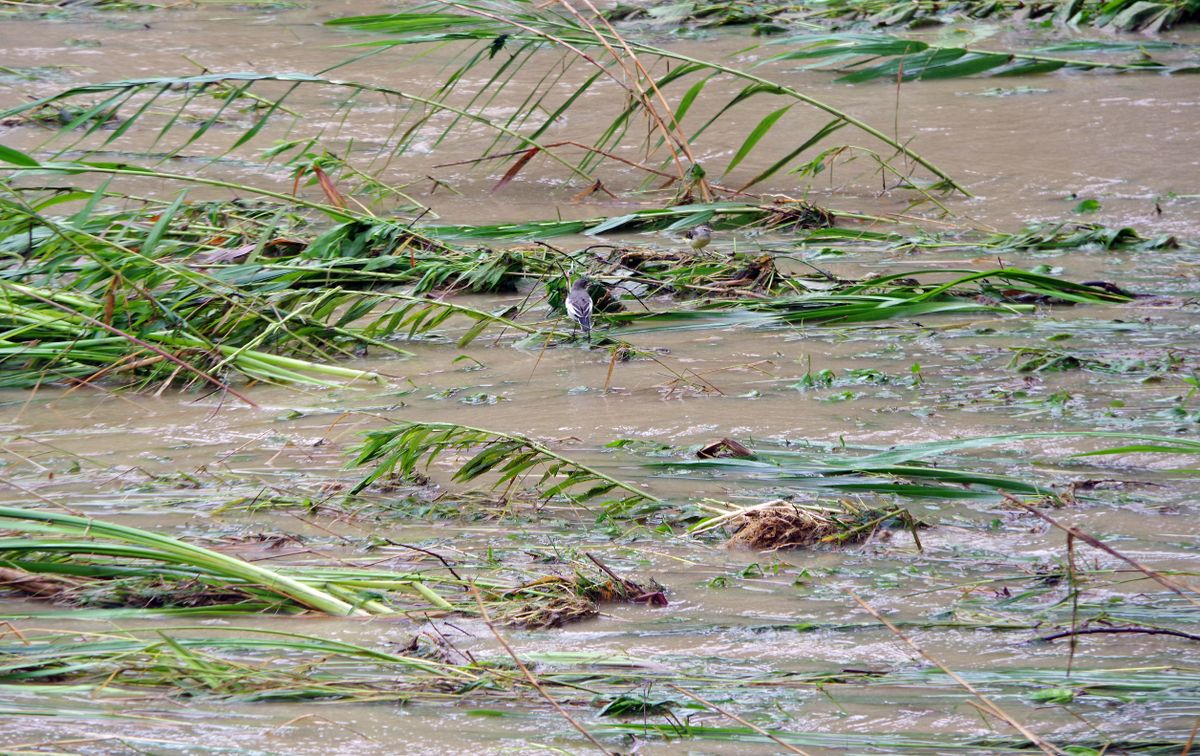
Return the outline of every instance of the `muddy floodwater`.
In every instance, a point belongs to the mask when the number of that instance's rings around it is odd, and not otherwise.
[[[408,358],[373,350],[343,364],[383,375],[384,382],[327,388],[238,385],[256,407],[204,390],[117,391],[105,383],[0,390],[0,500],[6,506],[55,507],[208,545],[265,564],[404,567],[435,551],[455,565],[505,564],[518,571],[593,554],[622,576],[661,583],[668,605],[604,603],[598,616],[547,629],[496,628],[536,674],[580,667],[573,685],[550,690],[569,715],[615,753],[778,753],[785,747],[739,725],[725,711],[773,732],[799,734],[790,744],[808,753],[975,753],[1036,751],[979,696],[1055,748],[1108,754],[1189,742],[1200,722],[1200,479],[1196,457],[1136,448],[1116,455],[1075,455],[1137,442],[1071,435],[1014,439],[937,458],[933,465],[1051,486],[1064,500],[1041,510],[1061,527],[996,497],[914,496],[822,489],[813,475],[683,465],[700,446],[727,437],[761,450],[831,454],[984,436],[1105,431],[1196,439],[1200,420],[1200,78],[1184,75],[1063,72],[1037,76],[844,85],[828,73],[775,64],[771,76],[895,135],[962,183],[974,195],[943,197],[949,217],[899,191],[883,192],[867,158],[815,176],[804,197],[836,211],[919,217],[932,230],[964,226],[1010,233],[1041,220],[1134,227],[1144,237],[1174,236],[1178,244],[1140,251],[1091,246],[1033,251],[893,246],[805,244],[782,232],[718,231],[709,253],[777,254],[780,271],[846,279],[933,269],[1033,268],[1074,281],[1107,281],[1139,296],[1126,304],[1038,304],[1028,313],[964,312],[859,324],[789,325],[759,320],[613,328],[624,339],[658,357],[614,364],[607,350],[564,340],[543,349],[489,333],[459,348],[469,323],[449,319],[435,334],[402,343]],[[584,752],[596,748],[534,690],[446,692],[441,696],[257,700],[251,695],[168,694],[61,687],[41,684],[0,686],[0,751],[78,753],[422,754]],[[369,492],[369,507],[332,496],[364,475],[346,468],[363,433],[402,420],[441,421],[523,434],[675,503],[834,499],[903,505],[924,528],[883,528],[863,543],[758,552],[663,530],[652,519],[606,520],[584,506],[481,492],[450,480],[456,458],[430,465],[431,488]],[[214,71],[322,72],[379,37],[322,26],[334,17],[395,11],[394,4],[343,0],[280,8],[214,4],[145,11],[80,11],[49,19],[18,15],[0,20],[0,107],[86,83]],[[340,114],[333,143],[434,210],[427,223],[474,224],[612,216],[662,204],[663,197],[636,193],[641,177],[610,164],[603,193],[575,197],[582,187],[547,163],[492,192],[504,169],[450,164],[476,157],[491,137],[466,135],[384,162],[394,128],[390,109],[367,99]],[[0,643],[51,631],[106,639],[124,631],[241,633],[244,628],[306,634],[395,652],[434,628],[457,653],[507,662],[510,656],[479,617],[330,618],[317,615],[172,615],[68,608],[0,593]],[[420,91],[437,85],[458,53],[451,44],[417,57],[412,48],[384,52],[336,69],[329,76]],[[214,162],[201,141],[158,167],[291,193],[290,172],[247,147]],[[683,35],[648,29],[648,40],[692,56],[750,64],[765,52],[738,52],[759,39],[735,30]],[[745,132],[777,106],[764,98],[702,135],[694,149],[719,174]],[[591,687],[623,663],[647,670],[625,693],[670,705],[671,715],[600,716],[615,691]],[[675,233],[549,239],[560,250],[621,243],[669,252],[682,246]],[[526,301],[527,287],[508,294],[460,295],[455,300],[492,313]],[[0,125],[0,143],[35,153],[50,131]],[[114,143],[108,160],[155,153],[154,130]],[[818,129],[829,115],[798,112],[786,136]],[[807,186],[779,173],[762,191],[800,196]],[[147,178],[129,193],[174,198],[179,188]],[[315,136],[319,126],[302,121],[261,140]],[[1066,537],[1070,526],[1110,545],[1128,560]],[[1031,370],[1028,360],[1069,352],[1065,369]],[[1043,640],[1068,628],[1168,631],[1089,634]],[[736,169],[744,180],[777,158],[764,152]],[[292,108],[331,106],[326,91],[289,102]],[[1159,35],[1184,47],[1200,40],[1187,28]],[[712,96],[691,117],[714,114],[725,101]],[[695,728],[686,738],[665,726],[674,720]],[[1146,571],[1177,581],[1172,592]],[[854,597],[897,627],[890,631]],[[229,197],[211,186],[194,196]]]

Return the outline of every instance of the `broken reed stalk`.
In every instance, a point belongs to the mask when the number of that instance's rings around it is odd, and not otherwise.
[[[963,678],[904,634],[901,630],[876,611],[853,591],[846,589],[850,596],[865,610],[897,637],[904,642],[923,658],[936,666],[978,700],[981,710],[992,715],[1011,726],[1031,743],[1048,756],[1059,756],[1065,752],[1041,738],[1026,728]]]
[[[1036,508],[1005,492],[1001,492],[1002,497],[1011,504],[1033,514],[1072,537],[1080,540],[1130,565],[1150,578],[1178,595],[1195,606],[1200,606],[1200,602],[1187,593],[1198,593],[1194,588],[1185,584],[1178,583],[1156,571],[1141,564],[1129,557],[1122,554],[1096,538],[1072,526],[1064,525]]]
[[[732,712],[728,711],[673,683],[667,683],[666,686],[692,699],[734,721],[766,737],[791,752],[805,756],[811,756],[805,751],[784,741],[768,731],[754,724]]]
[[[1199,733],[1200,735],[1200,717],[1198,717],[1186,745],[1180,755],[1181,756],[1189,756],[1190,751],[1196,740]]]
[[[482,619],[490,631],[541,697],[545,699],[550,705],[594,746],[604,754],[608,755],[615,754],[597,740],[593,735],[576,720],[546,691],[493,624],[478,588],[472,583],[470,588],[478,606]]]
[[[1071,598],[1071,631],[1077,630],[1078,624],[1080,586],[1076,571],[1076,549],[1074,536],[1067,534],[1067,565]],[[1069,638],[1069,649],[1065,675],[1070,676],[1078,645],[1077,635],[1072,632]]]

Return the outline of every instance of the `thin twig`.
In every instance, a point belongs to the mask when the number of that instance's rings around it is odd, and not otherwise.
[[[424,553],[438,559],[454,578],[460,581],[465,582],[455,571],[454,569],[445,558],[433,551],[412,545],[385,538],[385,542],[391,545],[405,548]]]
[[[1080,592],[1075,564],[1076,555],[1075,538],[1068,533],[1067,540],[1067,553],[1069,585],[1071,589],[1071,630],[1075,631],[1078,627],[1079,601]],[[1070,636],[1068,659],[1066,669],[1066,676],[1070,677],[1078,645],[1077,633],[1071,631]]]
[[[1102,628],[1072,629],[1037,638],[1034,640],[1047,642],[1066,637],[1095,634],[1134,634],[1165,635],[1184,638],[1189,640],[1200,641],[1200,635],[1167,629],[1135,627],[1119,627],[1117,628]]]
[[[72,515],[83,517],[84,513],[71,507],[65,503],[58,502],[6,478],[0,477],[0,484],[7,485],[21,492],[34,497],[52,506],[62,509]]]

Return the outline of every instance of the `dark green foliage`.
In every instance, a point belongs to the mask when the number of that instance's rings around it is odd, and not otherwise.
[[[690,145],[711,126],[744,101],[757,96],[775,97],[783,103],[744,134],[726,172],[732,169],[759,146],[762,139],[793,105],[802,104],[832,115],[835,120],[789,145],[788,158],[752,179],[743,189],[768,178],[842,125],[850,125],[925,168],[945,189],[962,190],[947,174],[888,135],[841,110],[801,92],[740,68],[684,55],[632,38],[625,38],[601,25],[581,23],[579,18],[553,4],[508,4],[501,8],[489,2],[455,4],[461,15],[447,15],[438,33],[432,33],[416,14],[406,13],[339,18],[329,25],[390,35],[376,46],[405,45],[474,41],[477,49],[448,78],[432,101],[440,104],[457,91],[459,82],[481,75],[487,78],[488,98],[476,93],[463,113],[473,113],[516,79],[506,68],[527,66],[537,53],[552,49],[573,62],[582,59],[596,69],[583,82],[566,88],[573,93],[564,101],[561,97],[561,75],[546,76],[534,91],[522,94],[525,105],[503,123],[510,131],[498,137],[488,152],[514,163],[502,186],[535,156],[545,155],[561,161],[556,150],[537,142],[565,112],[577,107],[592,107],[588,117],[595,118],[594,104],[583,96],[596,85],[615,83],[630,95],[619,99],[620,108],[601,132],[571,169],[581,177],[620,147],[638,118],[644,119],[654,131],[655,146],[669,172],[649,162],[639,165],[653,182],[667,178],[682,199],[712,199],[706,169],[692,156]],[[683,122],[696,98],[715,81],[731,81],[741,87],[714,115],[697,127],[684,129]],[[500,71],[492,71],[498,38],[514,51]],[[664,103],[648,93],[670,91],[676,103],[672,112],[663,111]],[[656,68],[655,61],[668,61],[676,64],[665,74],[644,74]],[[625,79],[630,71],[640,72],[635,87]],[[511,137],[517,132],[529,135],[518,144]],[[689,81],[691,86],[678,95],[673,92]],[[660,149],[670,142],[670,152]]]
[[[665,7],[659,4],[621,4],[608,13],[610,18],[621,21],[648,21],[660,26],[666,24],[694,24],[701,27],[718,27],[734,25],[753,25],[758,33],[778,33],[806,24],[819,23],[835,29],[866,27],[912,27],[970,19],[1006,20],[1020,16],[1033,23],[1077,26],[1089,25],[1115,31],[1156,31],[1196,19],[1200,14],[1200,5],[1194,0],[1080,0],[1024,2],[1020,0],[933,0],[919,3],[908,0],[829,0],[825,2],[773,2],[766,0],[727,0],[723,2],[677,2]]]
[[[472,453],[471,457],[459,466],[452,478],[458,482],[469,482],[489,474],[495,477],[489,481],[489,488],[510,490],[529,479],[538,496],[547,499],[561,496],[580,503],[617,493],[621,498],[602,501],[608,513],[624,514],[634,511],[648,511],[664,504],[662,500],[590,467],[574,461],[524,436],[447,423],[427,422],[405,422],[390,428],[369,432],[354,462],[357,466],[373,465],[372,471],[350,491],[355,494],[377,481],[393,475],[410,479],[425,460],[426,466],[445,452]]]
[[[108,192],[15,190],[0,182],[9,193],[0,200],[0,285],[7,292],[0,313],[0,386],[29,387],[48,381],[92,380],[103,377],[143,386],[174,378],[224,385],[227,372],[275,382],[332,385],[329,380],[373,378],[363,371],[319,364],[370,346],[400,354],[406,352],[381,340],[398,331],[414,336],[426,333],[454,315],[466,316],[477,324],[459,339],[465,345],[491,324],[503,324],[521,333],[533,330],[493,314],[420,296],[434,288],[457,288],[475,292],[511,290],[525,263],[520,256],[486,249],[458,250],[430,240],[396,221],[360,219],[336,225],[314,237],[304,221],[283,205],[268,202],[188,203],[183,194],[166,207],[152,203],[121,211],[103,210]],[[54,216],[50,211],[68,200],[85,204],[71,216]],[[412,284],[412,294],[373,293],[369,290],[397,284]],[[21,165],[24,155],[10,150],[0,157]]]
[[[990,271],[934,270],[893,274],[858,282],[842,282],[834,291],[763,299],[733,299],[709,302],[694,309],[659,312],[627,312],[608,316],[612,321],[650,324],[710,320],[715,327],[733,321],[773,320],[785,323],[863,323],[895,318],[915,318],[929,315],[962,312],[1028,312],[1034,303],[1092,303],[1129,301],[1130,296],[1101,287],[1076,283],[1050,276],[1017,269],[999,269]],[[920,278],[954,275],[949,281],[923,283]]]
[[[1030,51],[1002,51],[950,46],[880,34],[847,34],[798,35],[772,44],[789,46],[789,51],[772,56],[767,62],[811,60],[841,73],[839,81],[858,83],[873,80],[928,80],[963,77],[986,73],[995,76],[1013,76],[1064,70],[1101,70],[1191,73],[1200,71],[1200,63],[1164,64],[1147,57],[1144,45],[1131,47],[1123,42],[1089,41],[1046,47]],[[1106,53],[1129,52],[1138,54],[1133,61],[1125,63],[1064,57],[1063,53],[1076,54],[1085,52]]]

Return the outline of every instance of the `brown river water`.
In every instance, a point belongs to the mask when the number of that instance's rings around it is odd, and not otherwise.
[[[925,522],[920,553],[906,532],[837,551],[747,552],[630,529],[597,527],[590,516],[361,521],[278,511],[218,510],[229,500],[278,484],[316,492],[325,482],[353,479],[343,468],[359,433],[396,418],[449,421],[561,440],[563,450],[677,501],[710,497],[747,505],[792,491],[786,482],[651,471],[635,453],[603,449],[613,439],[640,439],[685,447],[727,437],[767,444],[788,441],[877,446],[1034,431],[1116,430],[1197,437],[1200,403],[1184,379],[1200,371],[1200,268],[1186,247],[1152,252],[1077,251],[1005,256],[1014,267],[1044,265],[1074,280],[1104,279],[1150,296],[1125,306],[1045,307],[1029,317],[976,314],[864,327],[739,327],[629,330],[622,337],[661,354],[666,365],[703,376],[719,393],[672,386],[666,369],[647,360],[618,365],[606,392],[607,352],[580,348],[524,349],[484,337],[462,350],[449,339],[414,342],[407,360],[372,356],[349,364],[386,375],[386,388],[297,389],[263,386],[246,389],[258,409],[193,393],[121,394],[93,388],[0,392],[0,500],[22,504],[48,499],[103,518],[188,538],[288,532],[353,562],[357,540],[373,534],[475,557],[488,551],[516,561],[559,549],[596,552],[623,574],[658,580],[668,591],[669,607],[606,606],[600,617],[554,630],[506,632],[518,654],[582,651],[629,655],[688,676],[930,669],[925,661],[852,602],[851,589],[893,620],[918,622],[908,635],[951,669],[968,675],[1021,723],[1059,746],[1117,738],[1187,740],[1199,712],[1196,688],[1149,702],[1083,697],[1070,706],[1043,703],[985,673],[1016,670],[1064,671],[1063,643],[1030,644],[1039,631],[919,624],[961,602],[999,623],[1066,599],[1066,588],[1007,604],[1035,573],[1065,562],[1064,534],[995,501],[919,499],[904,502]],[[1071,219],[1200,240],[1200,79],[1185,76],[1068,74],[1006,79],[974,78],[903,85],[835,83],[831,74],[775,68],[770,74],[906,140],[976,195],[944,200],[960,222],[1011,232],[1032,221]],[[83,698],[60,701],[8,688],[0,697],[0,751],[107,753],[221,752],[323,754],[584,752],[591,746],[537,697],[413,703],[295,703]],[[314,72],[347,59],[346,43],[376,39],[320,26],[331,17],[391,11],[391,4],[343,0],[270,10],[216,4],[149,12],[74,13],[61,20],[0,19],[4,67],[48,70],[36,81],[0,78],[2,107],[79,83],[197,72],[189,59],[211,69]],[[1044,438],[964,456],[978,468],[1040,482],[1115,481],[1057,516],[1159,571],[1200,569],[1200,479],[1163,472],[1193,460],[1143,454],[1078,461],[1067,456],[1104,443]],[[961,687],[911,678],[892,685],[715,689],[715,702],[767,727],[829,736],[808,753],[895,752],[870,737],[1014,735],[1003,724],[983,718]],[[620,198],[570,199],[580,188],[552,170],[530,170],[500,192],[488,192],[500,174],[434,166],[476,156],[487,139],[480,135],[396,160],[381,174],[431,205],[442,222],[473,223],[614,215],[659,202],[631,194],[638,178],[611,168],[604,181]],[[1082,638],[1073,665],[1079,670],[1200,669],[1200,645],[1154,634]],[[1177,359],[1170,372],[1020,374],[1007,366],[1016,347],[1047,347],[1066,337],[1072,348],[1129,360]],[[927,268],[992,266],[968,251],[903,253],[854,248],[836,256],[796,249],[821,268],[845,277]],[[371,645],[407,642],[418,626],[402,621],[259,617],[201,621],[281,629]],[[907,197],[880,193],[864,160],[813,182],[808,198],[821,205],[879,215],[906,212]],[[403,65],[412,50],[395,50],[337,70],[335,77],[416,89],[440,80],[448,51]],[[1196,609],[1129,571],[1100,573],[1083,593],[1088,606],[1136,607],[1144,594],[1198,627]],[[197,624],[166,619],[97,620],[5,598],[0,610],[17,627],[86,630]],[[391,133],[388,108],[363,106],[342,123],[337,140],[354,138],[366,162]],[[288,174],[242,151],[207,174],[290,192]],[[772,753],[778,745],[695,739],[640,743],[641,753]],[[733,55],[752,42],[731,32],[687,40],[655,32],[652,41],[703,58]],[[807,371],[879,371],[887,378],[806,390],[795,387]],[[454,642],[484,657],[504,656],[482,624],[464,621]],[[180,471],[235,480],[215,495],[155,483]],[[726,233],[712,245],[723,252],[790,245],[785,237]],[[711,132],[696,149],[713,166],[722,165],[738,146]],[[33,151],[48,132],[0,129],[0,143]],[[752,100],[729,124],[747,127],[778,105]],[[586,693],[567,707],[588,726],[604,726]],[[1079,547],[1085,568],[1129,570],[1109,556]],[[691,724],[722,727],[734,724],[715,712],[694,709]],[[434,173],[463,194],[430,193],[420,177]],[[664,249],[678,243],[663,233],[622,239]],[[794,127],[806,134],[828,118],[797,114]],[[1102,203],[1092,216],[1071,215],[1086,197]],[[737,169],[747,177],[770,162],[766,154]],[[803,189],[780,179],[769,191],[796,194]],[[1195,31],[1162,35],[1189,44],[1200,40]],[[149,135],[112,149],[148,149]],[[616,751],[636,746],[614,735],[604,742]],[[581,238],[552,240],[566,249],[595,242]],[[141,190],[173,197],[176,187],[148,185]],[[466,299],[491,309],[508,298]],[[714,113],[722,100],[697,105]]]

